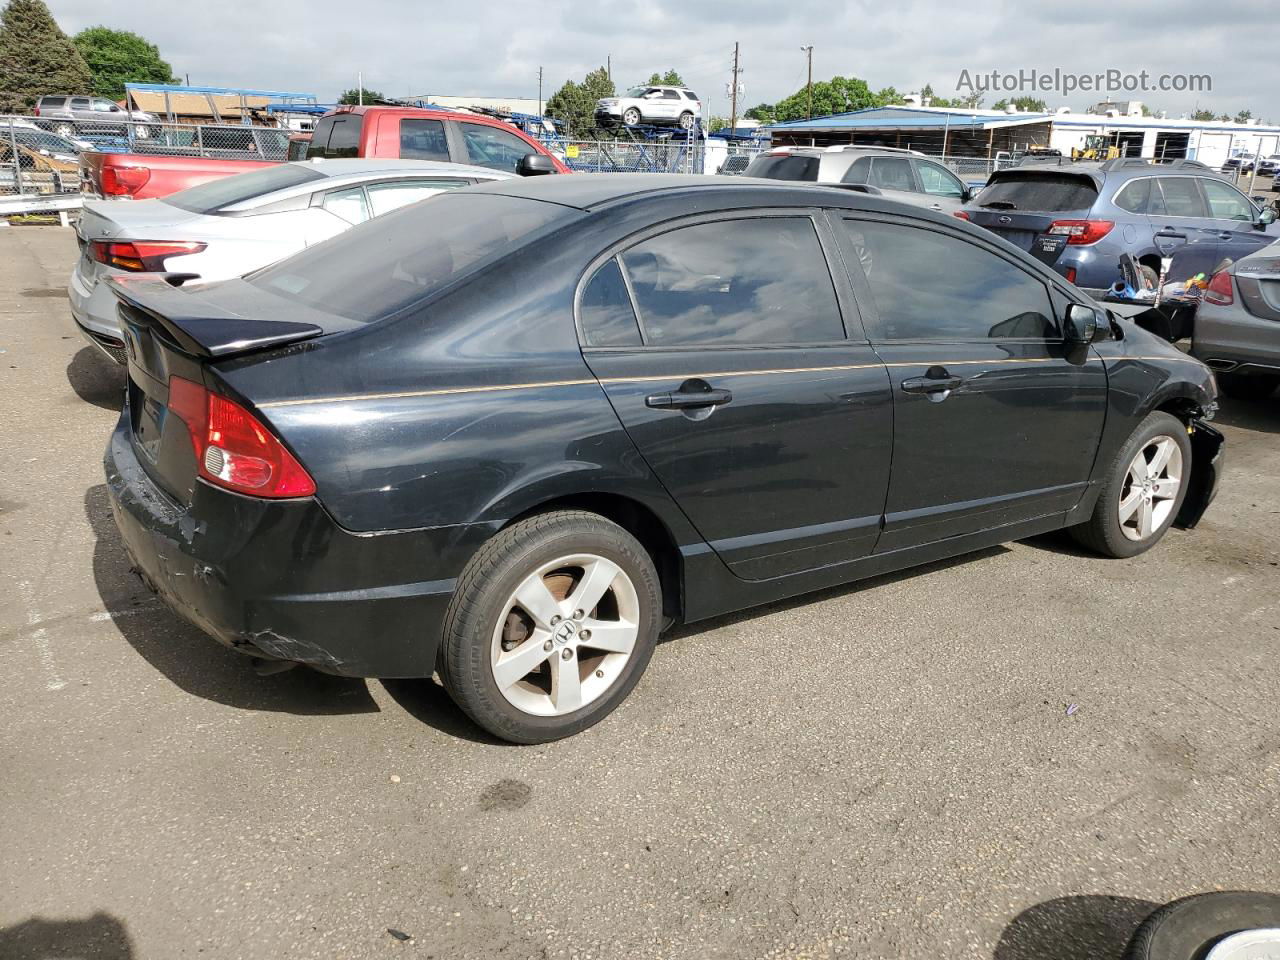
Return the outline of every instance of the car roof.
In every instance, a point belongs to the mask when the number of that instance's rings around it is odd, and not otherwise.
[[[483,177],[487,179],[498,179],[514,176],[514,174],[485,167],[442,161],[419,160],[392,158],[337,158],[293,161],[293,163],[312,169],[320,175],[333,178],[388,173],[433,174]]]
[[[491,193],[551,203],[589,212],[643,197],[669,198],[687,204],[701,200],[720,200],[729,206],[740,205],[816,205],[885,211],[909,211],[911,216],[953,224],[954,220],[912,204],[819,183],[775,180],[751,177],[670,174],[622,173],[581,173],[569,175],[525,177],[479,185],[466,189],[468,194]],[[696,212],[698,207],[690,207],[689,212]]]

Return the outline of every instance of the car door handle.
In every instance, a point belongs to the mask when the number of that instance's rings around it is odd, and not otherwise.
[[[645,402],[647,407],[658,409],[682,409],[719,406],[732,402],[732,394],[730,390],[713,388],[699,391],[678,391],[656,394],[646,397]]]
[[[1171,228],[1165,228],[1155,233],[1155,237],[1186,240],[1186,234],[1175,231]]]
[[[955,376],[947,376],[943,377],[924,377],[910,378],[902,381],[901,386],[904,392],[929,394],[947,392],[958,388],[962,383],[962,378]]]

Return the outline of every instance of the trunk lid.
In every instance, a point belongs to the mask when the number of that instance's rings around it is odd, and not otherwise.
[[[1065,247],[1065,239],[1048,234],[1050,226],[1057,220],[1087,220],[1096,201],[1101,184],[1101,173],[1090,170],[1057,168],[1046,166],[1033,166],[996,172],[975,202],[965,208],[971,222],[987,229],[1051,265]]]
[[[170,379],[177,376],[219,391],[219,379],[210,365],[218,360],[268,350],[320,336],[324,331],[320,326],[297,319],[258,319],[236,312],[216,296],[222,284],[203,289],[215,296],[194,295],[151,274],[112,278],[112,290],[120,301],[121,328],[126,347],[128,370],[127,399],[132,444],[144,469],[165,492],[182,504],[190,504],[199,475],[188,425],[170,411]]]
[[[1280,322],[1280,255],[1265,248],[1258,253],[1242,259],[1235,264],[1233,271],[1243,305],[1249,313],[1260,318]]]

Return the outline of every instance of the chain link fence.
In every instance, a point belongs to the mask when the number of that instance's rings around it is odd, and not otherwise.
[[[0,118],[0,198],[19,195],[48,196],[78,193],[80,188],[79,165],[80,146],[23,118]]]

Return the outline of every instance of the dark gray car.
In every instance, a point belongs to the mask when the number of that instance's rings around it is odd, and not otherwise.
[[[1213,276],[1197,310],[1194,327],[1192,354],[1214,369],[1223,392],[1239,398],[1260,400],[1271,396],[1280,384],[1280,243],[1260,249]]]

